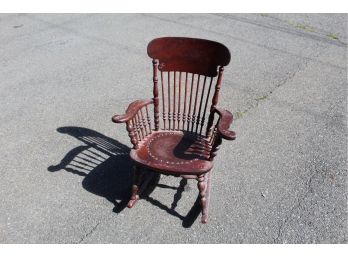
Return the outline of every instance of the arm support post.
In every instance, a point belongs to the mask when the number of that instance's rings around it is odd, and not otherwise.
[[[125,114],[119,115],[114,115],[111,120],[115,123],[126,123],[126,128],[132,144],[134,149],[138,149],[139,147],[138,143],[148,135],[152,133],[150,119],[146,108],[146,112],[142,112],[142,108],[146,107],[150,104],[153,104],[153,100],[151,99],[149,100],[138,100],[131,103],[126,110]],[[146,119],[143,115],[147,115]]]

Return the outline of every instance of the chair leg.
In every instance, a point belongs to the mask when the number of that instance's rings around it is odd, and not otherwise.
[[[210,178],[211,172],[207,172],[209,173],[203,174],[198,176],[197,181],[198,181],[198,185],[200,201],[202,208],[202,215],[201,222],[203,223],[207,223],[208,219],[209,196],[210,188]]]
[[[132,194],[130,199],[127,205],[128,208],[132,208],[139,199],[140,187],[141,177],[140,167],[138,165],[134,165],[133,170],[134,168],[134,173],[132,189]]]
[[[202,223],[207,223],[208,218],[209,206],[210,200],[210,196],[211,180],[212,170],[207,173],[206,174],[207,180],[206,197],[206,218],[205,222]]]

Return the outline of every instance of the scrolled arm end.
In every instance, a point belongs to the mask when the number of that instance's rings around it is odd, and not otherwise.
[[[137,100],[131,103],[128,107],[125,113],[126,114],[118,115],[114,115],[112,118],[112,122],[117,123],[124,123],[132,119],[137,113],[143,107],[153,103],[153,100],[151,99],[147,100]]]
[[[228,140],[232,140],[236,139],[236,133],[233,131],[229,130],[229,128],[233,121],[233,116],[231,112],[219,108],[215,108],[215,112],[220,116],[220,120],[218,124],[217,125],[217,130],[220,136],[225,139]]]
[[[111,122],[118,123],[122,123],[127,121],[127,118],[126,120],[124,116],[126,115],[114,115],[111,120],[113,121]]]
[[[221,134],[222,138],[223,138],[227,140],[235,140],[236,138],[236,133],[234,131],[228,130],[220,130],[219,133]]]

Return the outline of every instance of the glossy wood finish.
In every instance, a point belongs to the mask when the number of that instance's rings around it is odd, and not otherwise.
[[[111,120],[116,123],[126,123],[126,128],[132,144],[134,149],[139,149],[139,143],[147,136],[152,133],[151,122],[150,117],[148,111],[148,105],[155,102],[152,100],[138,100],[131,103],[128,107],[125,114],[121,115],[114,115]],[[145,109],[145,115],[144,112],[144,107]],[[146,115],[146,119],[145,116],[143,116]]]
[[[230,52],[225,46],[217,42],[203,39],[176,37],[164,37],[152,40],[148,45],[147,50],[148,55],[153,59],[159,60],[159,69],[162,71],[178,71],[204,75],[213,77],[217,75],[217,71],[216,67],[229,65],[230,59]]]
[[[154,85],[153,87],[153,91],[154,99],[153,97],[154,105],[154,114],[155,130],[158,131],[159,129],[159,109],[158,84],[158,61],[154,59],[153,60],[153,81]]]
[[[133,149],[130,154],[131,158],[141,165],[154,170],[159,171],[165,174],[180,175],[187,174],[185,175],[202,174],[211,170],[212,166],[212,162],[209,160],[212,146],[206,138],[195,134],[179,131],[159,131],[153,133],[141,144],[140,148],[135,150]]]
[[[158,70],[154,68],[154,78],[160,73],[161,94],[154,95],[154,98],[161,102],[162,111],[162,115],[157,114],[157,116],[162,116],[162,122],[156,121],[157,126],[165,130],[185,130],[201,134],[212,127],[205,126],[208,103],[211,102],[210,111],[217,105],[222,79],[223,67],[229,63],[230,59],[230,54],[228,49],[221,44],[213,41],[198,39],[175,37],[155,39],[148,44],[148,54],[156,63]],[[214,83],[216,88],[211,96],[211,90]],[[157,80],[154,79],[154,87],[158,89]],[[211,114],[208,119],[212,121],[213,117]],[[208,122],[208,125],[212,124]]]
[[[221,87],[224,68],[230,61],[230,54],[228,49],[222,44],[210,40],[176,37],[166,37],[152,40],[149,44],[147,49],[148,55],[152,58],[153,74],[153,100],[139,100],[131,103],[123,115],[114,115],[111,120],[116,123],[125,123],[133,148],[129,156],[135,161],[134,176],[134,181],[132,189],[132,195],[128,205],[131,209],[137,201],[142,190],[146,185],[147,180],[143,178],[144,174],[140,170],[141,166],[163,174],[178,176],[188,179],[196,179],[202,208],[202,222],[207,223],[208,216],[209,195],[213,160],[223,139],[232,140],[236,138],[235,132],[228,130],[234,118],[230,112],[217,107]],[[149,105],[154,107],[153,124],[149,111]]]

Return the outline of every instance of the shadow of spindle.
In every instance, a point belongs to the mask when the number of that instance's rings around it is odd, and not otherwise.
[[[114,205],[113,211],[117,213],[121,212],[127,205],[130,195],[132,180],[132,170],[133,162],[129,156],[130,148],[123,144],[94,130],[80,127],[61,127],[56,130],[60,133],[70,135],[85,144],[77,147],[69,151],[57,165],[52,165],[48,167],[48,171],[53,172],[64,170],[73,174],[84,177],[82,184],[83,188],[96,195],[104,197]],[[197,200],[195,204],[185,217],[176,212],[175,210],[187,183],[186,179],[181,179],[179,187],[175,187],[161,184],[159,184],[160,176],[158,172],[152,179],[141,197],[152,204],[164,210],[168,213],[182,220],[184,227],[190,227],[198,216],[201,209]],[[177,190],[170,208],[150,196],[150,195],[156,187],[172,189]]]
[[[48,167],[48,171],[55,172],[62,170],[84,177],[82,184],[83,188],[96,195],[104,197],[115,205],[114,211],[119,212],[124,209],[129,198],[132,178],[131,174],[132,168],[132,162],[129,157],[130,148],[119,142],[96,131],[90,129],[79,127],[62,127],[57,129],[58,133],[66,134],[71,136],[86,144],[70,150],[60,162],[59,164]]]

